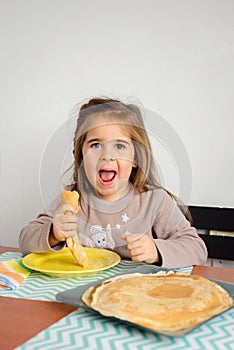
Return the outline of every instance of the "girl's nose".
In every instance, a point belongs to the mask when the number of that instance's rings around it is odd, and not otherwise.
[[[105,148],[104,146],[103,151],[101,155],[101,159],[107,161],[112,161],[116,158],[115,157],[113,150],[110,146],[111,145],[105,145]]]
[[[112,155],[109,153],[106,152],[102,154],[101,159],[107,161],[113,161],[115,159],[114,155]]]

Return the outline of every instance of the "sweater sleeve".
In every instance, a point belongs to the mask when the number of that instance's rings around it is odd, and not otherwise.
[[[49,234],[52,228],[53,215],[55,211],[58,207],[60,202],[59,198],[56,198],[55,200],[46,211],[38,215],[37,218],[29,223],[24,227],[22,229],[19,236],[19,247],[21,252],[25,255],[32,252],[36,253],[40,253],[52,251],[56,251],[61,250],[64,246],[66,242],[60,242],[59,244],[52,248],[49,243]]]
[[[185,217],[174,200],[165,191],[165,196],[160,213],[157,218],[154,225],[154,230],[157,237],[154,241],[161,256],[162,262],[161,266],[170,268],[175,267],[182,267],[192,265],[202,265],[207,259],[207,249],[203,240],[198,235],[195,228],[191,226],[189,221]]]

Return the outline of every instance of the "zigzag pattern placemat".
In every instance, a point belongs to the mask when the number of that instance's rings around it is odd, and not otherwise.
[[[184,349],[197,350],[234,350],[234,312],[233,309],[213,319],[186,335],[181,337],[168,337],[148,332],[122,323],[116,320],[110,320],[100,315],[92,314],[86,311],[79,310],[75,311],[25,343],[15,350],[48,350],[53,349],[60,350],[78,350],[117,350],[154,350],[158,349],[171,350],[180,350]]]
[[[143,263],[137,263],[130,261],[121,261],[118,265],[114,267],[92,275],[72,278],[62,278],[45,275],[39,272],[34,271],[30,274],[19,288],[11,291],[9,290],[0,290],[0,296],[4,296],[11,297],[38,300],[52,301],[56,301],[56,294],[65,290],[92,282],[100,279],[112,277],[116,274],[136,267],[146,265]],[[7,260],[16,259],[22,256],[20,253],[14,253],[8,252],[0,255],[0,261]],[[192,268],[191,266],[183,268],[175,269],[176,270],[185,273],[190,273]]]
[[[78,349],[91,350],[154,350],[158,349],[171,350],[180,350],[184,349],[199,350],[234,350],[234,308],[216,317],[184,336],[180,337],[169,337],[150,332],[134,327],[125,324],[117,320],[110,319],[82,310],[76,310],[14,350],[74,350]],[[124,270],[135,267],[136,263],[127,261],[121,261],[119,265],[93,276],[87,276],[80,278],[69,278],[69,279],[47,276],[34,271],[18,289],[11,291],[1,291],[0,295],[3,296],[40,300],[55,301],[55,296],[58,292],[100,279],[109,277]],[[13,259],[21,257],[20,253],[5,253],[0,256],[0,261]],[[176,269],[187,274],[191,272],[191,266],[183,269]],[[140,263],[137,266],[144,265]]]

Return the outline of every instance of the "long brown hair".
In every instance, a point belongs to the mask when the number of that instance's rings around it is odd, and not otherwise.
[[[76,128],[73,141],[74,145],[73,183],[66,187],[71,190],[77,190],[81,195],[92,190],[91,186],[86,176],[83,165],[83,159],[82,148],[88,131],[95,126],[95,123],[98,123],[98,117],[102,115],[106,123],[111,123],[124,124],[128,131],[134,146],[135,152],[135,159],[136,167],[133,167],[129,180],[138,193],[141,193],[147,191],[151,188],[160,188],[166,190],[170,196],[174,198],[184,214],[186,214],[187,218],[191,221],[191,216],[185,205],[173,194],[164,188],[160,183],[158,179],[153,155],[149,139],[145,127],[140,109],[135,104],[126,104],[116,99],[104,98],[93,98],[82,105],[79,111]]]

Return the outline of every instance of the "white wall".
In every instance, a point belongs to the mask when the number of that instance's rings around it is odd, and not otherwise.
[[[69,114],[76,103],[95,95],[102,95],[138,101],[147,109],[161,117],[174,131],[174,137],[180,139],[191,163],[192,191],[189,202],[193,204],[226,206],[234,207],[233,111],[234,61],[234,1],[230,0],[101,0],[97,1],[85,0],[0,0],[0,40],[1,44],[0,65],[0,97],[1,133],[0,164],[1,218],[0,245],[16,246],[20,228],[37,215],[61,188],[59,177],[62,170],[69,162],[70,139],[75,118],[68,119]],[[160,169],[164,172],[164,182],[171,189],[178,193],[179,174],[177,161],[166,141],[154,136],[153,141]]]

